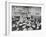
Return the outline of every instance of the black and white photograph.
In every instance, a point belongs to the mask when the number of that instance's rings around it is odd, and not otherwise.
[[[16,6],[12,5],[12,11],[11,9],[12,15],[12,26],[11,24],[12,28],[12,31],[29,31],[34,30],[32,31],[37,30],[41,30],[42,29],[41,26],[41,7],[29,6]]]
[[[0,37],[46,37],[46,0],[0,0]]]

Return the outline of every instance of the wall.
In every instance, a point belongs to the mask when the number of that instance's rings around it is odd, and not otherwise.
[[[45,31],[46,28],[43,26],[45,28],[44,31],[39,31],[41,32],[37,31],[29,32],[31,31],[27,32],[16,32],[16,34],[11,35],[11,34],[7,36],[8,37],[46,37],[46,29]],[[5,2],[6,0],[0,0],[0,37],[6,37],[5,35]],[[42,21],[43,23],[42,24],[46,26],[45,23],[46,25],[46,0],[7,0],[8,1],[20,2],[27,3],[44,3],[45,6],[44,11],[42,14],[43,18],[42,16]]]

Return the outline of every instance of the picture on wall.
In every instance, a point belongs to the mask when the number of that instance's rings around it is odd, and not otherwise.
[[[41,7],[29,6],[16,6],[12,5],[12,26],[11,24],[12,28],[12,31],[26,31],[37,30],[41,30]]]

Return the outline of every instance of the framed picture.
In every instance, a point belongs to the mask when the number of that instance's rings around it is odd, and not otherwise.
[[[44,29],[42,23],[42,18],[43,8],[44,8],[43,4],[39,4],[27,3],[22,3],[10,2],[6,2],[5,5],[6,3],[5,7],[6,11],[5,15],[6,13],[6,21],[5,30],[5,34],[8,35],[10,33],[15,33],[17,31],[23,31],[21,32],[26,31],[42,31]]]

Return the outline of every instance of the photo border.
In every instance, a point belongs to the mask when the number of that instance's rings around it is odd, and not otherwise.
[[[44,4],[36,4],[36,3],[17,3],[17,2],[7,2],[7,1],[5,2],[5,35],[8,35],[13,32],[11,31],[11,26],[9,22],[12,22],[10,20],[11,17],[10,16],[11,14],[10,14],[10,10],[12,5],[15,5],[15,4],[23,4],[23,5],[26,4],[28,6],[28,5],[35,5],[35,6],[38,6],[44,8]],[[42,18],[42,14],[41,14],[41,18]],[[41,11],[41,13],[44,11]],[[18,6],[19,6],[19,5]],[[40,5],[40,6],[39,5]],[[42,9],[43,10],[43,9]],[[41,20],[42,21],[42,20]],[[43,27],[43,26],[42,26]]]

